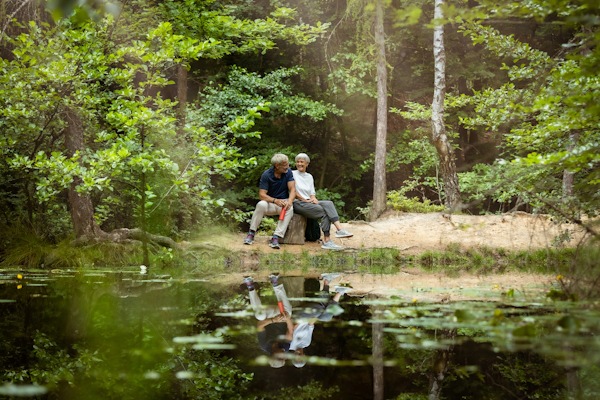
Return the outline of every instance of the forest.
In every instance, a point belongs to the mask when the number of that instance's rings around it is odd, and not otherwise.
[[[0,397],[159,399],[443,399],[597,399],[600,392],[599,234],[600,180],[600,8],[599,0],[1,0],[0,11]],[[309,154],[318,198],[333,200],[343,222],[371,227],[393,213],[424,216],[433,246],[410,253],[402,241],[415,230],[389,236],[399,246],[335,251],[260,252],[242,242],[257,200],[258,181],[275,153],[285,153],[291,160],[300,152]],[[316,322],[314,340],[302,355],[260,350],[258,334],[280,316],[292,336],[292,306],[265,320],[251,309],[259,292],[275,311],[285,288],[294,304],[294,319],[319,294],[332,295],[332,319]],[[527,232],[517,238],[516,229],[543,219],[544,223],[578,228],[586,241],[573,239],[569,228],[535,249]],[[493,217],[496,230],[477,236],[460,218]],[[512,245],[523,236],[523,247],[493,248],[489,239],[500,225]],[[238,246],[253,249],[239,255],[233,246],[209,246],[226,233],[239,238]],[[477,238],[477,248],[460,249],[459,238]],[[277,357],[286,364],[275,370],[270,362]]]
[[[210,225],[223,225],[237,231],[245,230],[257,196],[257,181],[275,153],[309,153],[319,197],[334,200],[344,220],[376,219],[388,208],[411,212],[423,204],[452,212],[479,214],[518,211],[553,215],[558,219],[584,225],[597,236],[591,224],[600,208],[600,4],[594,0],[432,0],[167,0],[79,1],[3,0],[0,9],[0,261],[13,265],[32,261],[20,255],[32,242],[53,245],[136,239],[154,240],[167,247]]]

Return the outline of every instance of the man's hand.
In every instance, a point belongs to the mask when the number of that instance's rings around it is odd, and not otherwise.
[[[291,202],[290,202],[286,199],[275,199],[274,204],[287,210],[291,207]]]
[[[286,316],[282,315],[283,314],[278,314],[278,315],[272,318],[273,322],[286,322]]]

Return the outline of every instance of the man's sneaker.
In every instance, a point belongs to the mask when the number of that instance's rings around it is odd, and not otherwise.
[[[345,230],[338,230],[335,234],[336,238],[345,238],[352,237],[353,235],[353,234]]]
[[[343,248],[343,247],[336,244],[331,240],[322,244],[321,248],[329,250],[342,250]]]
[[[279,240],[279,238],[275,236],[274,236],[270,239],[269,244],[269,246],[272,248],[276,249],[280,249]]]
[[[345,286],[335,286],[334,290],[337,294],[338,293],[344,294],[349,292],[353,290],[352,288]]]
[[[272,286],[277,286],[279,283],[279,273],[274,273],[269,276],[270,283],[271,281]]]
[[[331,282],[332,281],[340,276],[340,274],[336,273],[322,273],[321,275],[321,279],[325,281]]]
[[[249,245],[253,244],[254,240],[255,234],[251,232],[249,232],[244,241],[244,244]]]
[[[254,287],[254,283],[253,278],[248,276],[244,278],[243,282],[246,286],[249,291],[251,291],[255,289]]]

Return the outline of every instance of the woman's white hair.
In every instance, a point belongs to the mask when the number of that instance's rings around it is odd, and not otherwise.
[[[288,156],[284,154],[280,153],[278,153],[274,155],[271,160],[272,165],[280,164],[284,162],[289,162]]]
[[[300,154],[296,155],[295,159],[296,163],[299,159],[302,159],[306,161],[308,163],[310,163],[310,159],[308,155],[305,153],[298,153]]]

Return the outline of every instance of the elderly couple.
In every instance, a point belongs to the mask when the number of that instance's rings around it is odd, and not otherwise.
[[[257,336],[260,349],[269,355],[269,364],[274,368],[284,367],[286,358],[291,358],[293,365],[299,368],[304,366],[306,362],[304,351],[311,343],[314,329],[314,324],[318,321],[327,322],[344,311],[339,305],[340,298],[352,289],[346,286],[335,286],[331,294],[329,284],[340,275],[339,274],[325,273],[320,276],[320,289],[317,299],[304,307],[292,317],[292,307],[278,273],[270,275],[269,279],[278,302],[281,306],[268,305],[263,306],[252,277],[246,277],[243,282],[248,290],[248,295],[257,320]]]
[[[336,209],[332,201],[324,200],[317,200],[316,195],[313,176],[306,171],[311,160],[306,153],[300,153],[295,158],[297,170],[292,171],[289,166],[288,158],[285,154],[277,153],[271,159],[272,166],[262,174],[259,184],[259,201],[253,214],[250,225],[250,229],[244,241],[245,244],[251,245],[254,241],[255,234],[262,220],[265,215],[279,215],[283,209],[287,210],[284,217],[278,221],[277,226],[272,237],[269,242],[270,247],[276,249],[280,248],[279,240],[283,238],[294,213],[313,219],[319,219],[324,238],[321,248],[331,250],[339,250],[343,248],[330,239],[331,223],[337,228],[336,238],[351,238],[352,234],[342,229]]]

